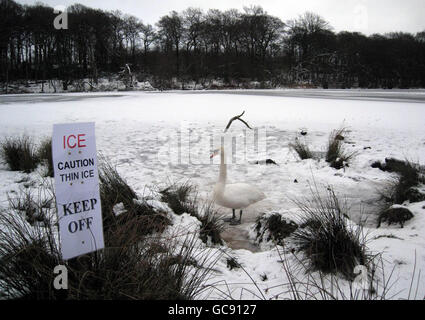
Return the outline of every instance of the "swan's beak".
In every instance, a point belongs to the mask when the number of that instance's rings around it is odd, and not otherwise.
[[[210,159],[214,158],[215,156],[219,154],[220,150],[219,149],[215,149],[217,150],[214,150],[210,156]]]

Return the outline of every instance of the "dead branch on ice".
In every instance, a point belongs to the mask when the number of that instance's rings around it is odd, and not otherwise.
[[[242,115],[236,116],[231,119],[230,120],[224,131],[224,133],[226,133],[230,127],[232,125],[233,121],[238,120],[245,124],[248,128],[252,130],[252,129],[247,122],[240,118],[245,114],[245,111],[242,112],[244,113],[240,114]]]

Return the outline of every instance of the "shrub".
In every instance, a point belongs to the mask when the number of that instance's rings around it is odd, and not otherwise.
[[[286,288],[285,292],[290,293],[293,300],[391,300],[395,299],[402,300],[414,300],[418,299],[418,289],[420,285],[421,273],[416,271],[416,254],[413,272],[410,276],[411,282],[410,288],[401,290],[394,287],[399,279],[394,279],[396,265],[389,269],[385,267],[385,263],[382,254],[378,254],[371,260],[367,273],[367,277],[363,277],[366,270],[360,267],[357,271],[363,273],[363,276],[358,278],[354,281],[348,283],[343,279],[333,274],[327,275],[321,272],[313,276],[309,274],[309,270],[302,264],[291,264],[289,258],[282,249],[282,252],[278,251],[283,267],[285,273],[288,279],[288,283],[283,286]],[[299,279],[299,274],[304,270],[305,274]]]
[[[114,225],[110,232],[105,233],[105,249],[64,261],[62,260],[58,243],[58,227],[51,215],[44,212],[46,222],[30,226],[23,216],[4,209],[0,214],[0,291],[6,299],[162,299],[173,300],[192,299],[206,288],[203,284],[216,260],[212,258],[209,251],[195,252],[195,236],[189,235],[181,242],[155,237],[141,237],[137,234],[139,222],[138,216],[129,217],[124,223]],[[55,275],[53,271],[56,265],[65,265],[68,270],[68,290],[54,290],[53,283]]]
[[[99,175],[100,189],[100,193],[102,201],[102,206],[104,206],[107,211],[111,211],[114,205],[118,203],[123,203],[125,207],[132,205],[137,196],[135,192],[119,174],[116,169],[112,167],[112,165],[105,160],[102,160],[100,166]]]
[[[221,245],[224,243],[221,237],[221,233],[224,227],[222,222],[221,217],[218,212],[213,209],[212,203],[206,203],[201,210],[203,214],[195,214],[195,217],[201,222],[200,235],[200,239],[207,244],[210,240],[212,244]]]
[[[343,142],[345,138],[344,137],[348,131],[344,128],[341,129],[332,132],[329,138],[326,155],[326,160],[332,168],[334,168],[338,170],[346,167],[356,154],[356,152],[347,153],[344,148]]]
[[[38,199],[34,197],[30,189],[25,189],[27,190],[22,191],[15,197],[8,197],[9,205],[11,211],[15,214],[20,214],[24,216],[27,222],[31,225],[33,225],[38,222],[42,222],[47,223],[44,211],[50,211],[53,203],[53,199],[50,195],[47,197],[41,198],[41,194],[39,194]]]
[[[38,166],[39,160],[36,154],[34,145],[30,137],[24,135],[20,137],[13,137],[5,138],[1,143],[1,152],[4,159],[9,166],[12,171],[22,171],[28,173],[32,171]]]
[[[174,184],[160,191],[161,197],[161,201],[166,202],[176,215],[180,215],[184,213],[192,214],[192,215],[196,213],[196,204],[195,206],[196,199],[190,199],[189,195],[193,194],[196,189],[194,186],[187,181],[187,182],[180,184]]]
[[[123,226],[129,224],[134,224],[130,227],[135,228],[135,233],[138,237],[156,232],[162,232],[166,226],[170,224],[170,220],[166,217],[166,213],[162,212],[148,204],[143,200],[139,200],[135,192],[119,174],[105,159],[100,166],[99,176],[100,186],[99,184],[103,218],[103,224],[105,232],[110,232],[114,233]],[[122,203],[125,209],[123,213],[117,216],[114,211],[115,205]]]
[[[301,211],[304,213],[302,227],[297,230],[291,235],[296,249],[304,252],[309,270],[335,274],[338,273],[342,274],[346,279],[353,280],[354,274],[354,268],[358,265],[368,266],[369,258],[367,251],[366,243],[361,226],[349,227],[344,206],[341,205],[339,200],[332,189],[328,189],[328,193],[326,199],[320,196],[317,190],[313,195],[312,200],[296,201]]]
[[[47,165],[47,169],[46,176],[51,177],[55,176],[54,175],[53,161],[52,154],[52,142],[51,138],[46,138],[46,139],[42,141],[38,149],[37,154],[40,161],[44,161]]]
[[[108,247],[102,251],[87,255],[71,260],[68,264],[74,277],[69,282],[79,285],[70,289],[71,299],[97,299],[166,300],[191,300],[205,288],[202,284],[209,272],[208,263],[208,254],[197,256],[194,251],[195,243],[192,236],[188,236],[181,246],[174,242],[159,238],[145,238],[135,242],[130,240],[122,243],[117,247]],[[121,232],[129,231],[124,228]]]
[[[227,259],[226,257],[227,266],[230,270],[237,269],[241,268],[239,263],[235,257],[230,257],[230,255]]]
[[[290,220],[282,218],[280,214],[276,213],[267,217],[264,215],[259,217],[256,222],[255,229],[257,231],[256,240],[261,243],[264,240],[268,242],[272,241],[279,245],[283,245],[283,240],[291,235],[298,227],[296,223]],[[263,238],[267,232],[267,238],[265,239]]]
[[[377,161],[372,164],[372,167],[378,168],[386,172],[395,172],[404,175],[409,175],[416,176],[418,179],[419,177],[420,166],[408,160],[403,161],[393,158],[386,158],[384,163],[379,162],[381,161]]]
[[[295,142],[288,145],[297,153],[301,160],[313,159],[313,155],[309,148],[307,144],[300,141],[300,139],[296,138]]]
[[[203,242],[207,244],[209,240],[214,244],[222,245],[221,233],[223,230],[223,225],[221,221],[221,216],[214,208],[212,202],[208,202],[200,203],[197,194],[196,187],[188,181],[181,184],[176,183],[160,191],[161,197],[161,201],[166,202],[173,212],[179,215],[186,213],[196,218],[201,222],[200,233],[200,237]]]
[[[404,227],[404,223],[414,217],[410,210],[406,208],[400,207],[392,207],[384,211],[379,215],[377,228],[379,228],[380,227],[382,222],[385,221],[390,225],[394,223],[395,224],[399,223],[402,229]]]
[[[63,264],[59,251],[54,223],[50,212],[45,212],[41,223],[31,226],[26,220],[25,216],[16,212],[14,208],[17,205],[12,203],[10,210],[4,210],[0,211],[0,290],[6,298],[13,299],[60,299],[66,297],[67,292],[54,290],[53,285],[54,275],[53,270],[56,265]],[[27,206],[29,201],[27,197],[25,200]]]
[[[415,188],[420,184],[425,182],[422,171],[420,166],[407,160],[406,161],[402,161],[395,159],[386,159],[385,165],[381,165],[379,166],[381,170],[389,172],[394,172],[398,174],[398,178],[393,181],[389,182],[384,190],[381,194],[382,198],[389,204],[401,204],[406,201],[415,202],[419,202],[425,200],[425,195],[422,194]]]

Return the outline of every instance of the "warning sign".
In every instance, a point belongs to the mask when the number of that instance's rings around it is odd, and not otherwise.
[[[56,200],[58,212],[62,257],[66,260],[84,254],[104,248],[103,230],[100,198],[95,135],[95,123],[75,123],[73,124],[55,124],[53,128],[52,146]]]

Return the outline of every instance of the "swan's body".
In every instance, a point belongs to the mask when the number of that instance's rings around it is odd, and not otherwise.
[[[255,187],[249,184],[242,183],[230,184],[224,184],[217,183],[214,189],[214,193],[217,204],[224,207],[232,209],[244,209],[253,204],[264,199],[265,199],[265,194]]]
[[[220,151],[221,155],[220,172],[219,179],[214,188],[214,200],[219,205],[233,210],[233,218],[228,220],[235,223],[232,224],[241,223],[242,211],[249,206],[266,198],[265,194],[255,186],[244,183],[226,184],[227,176],[227,168],[225,162],[225,156],[223,146]],[[240,210],[240,217],[239,222],[235,222],[235,210]]]

